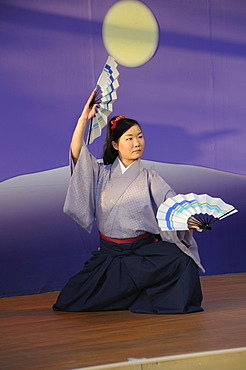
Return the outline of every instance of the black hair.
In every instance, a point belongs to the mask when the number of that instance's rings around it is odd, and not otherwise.
[[[112,141],[116,142],[117,143],[121,136],[134,125],[138,125],[141,130],[141,127],[139,123],[135,120],[127,118],[122,118],[118,120],[116,124],[114,129],[111,129],[112,125],[112,121],[114,121],[117,117],[118,116],[111,118],[112,119],[108,122],[107,127],[106,137],[103,148],[103,161],[105,165],[113,163],[118,155],[118,151],[114,149],[112,145]]]

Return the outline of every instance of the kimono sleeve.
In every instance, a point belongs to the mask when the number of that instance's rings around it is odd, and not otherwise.
[[[69,216],[86,230],[86,231],[91,232],[95,218],[95,197],[96,187],[99,171],[100,166],[96,159],[89,152],[85,144],[83,144],[80,154],[79,158],[75,166],[71,166],[72,171],[72,175],[69,184],[63,210]]]
[[[152,198],[153,207],[155,212],[156,213],[161,203],[165,201],[167,199],[171,197],[176,195],[175,191],[170,187],[160,175],[156,172],[151,170],[148,174],[149,182],[150,193]]]
[[[203,272],[205,271],[203,267],[200,263],[200,258],[199,256],[197,243],[193,237],[193,230],[187,231],[163,231],[159,230],[160,234],[162,240],[175,243],[178,247],[193,258]],[[154,170],[149,173],[149,179],[151,195],[154,202],[154,206],[155,214],[157,213],[157,210],[162,202],[171,197],[176,195],[175,191],[165,182],[163,178],[158,175]]]

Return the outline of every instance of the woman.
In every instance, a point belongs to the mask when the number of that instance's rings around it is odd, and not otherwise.
[[[61,292],[53,309],[59,311],[83,311],[128,310],[133,312],[159,314],[201,312],[202,295],[198,271],[198,267],[203,269],[200,263],[197,246],[192,236],[192,231],[174,232],[176,231],[163,232],[159,229],[156,217],[157,208],[166,199],[175,194],[168,184],[154,171],[144,168],[140,158],[143,152],[145,143],[140,125],[134,120],[121,116],[113,118],[108,124],[103,153],[104,164],[98,162],[89,152],[84,142],[84,135],[87,121],[95,115],[96,105],[92,103],[96,92],[93,92],[85,105],[74,132],[71,143],[71,153],[75,167],[71,178],[65,203],[64,211],[90,233],[95,219],[100,233],[100,247],[86,263],[81,271],[69,280]]]

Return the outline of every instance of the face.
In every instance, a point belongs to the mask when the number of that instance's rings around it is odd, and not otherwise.
[[[122,162],[126,167],[128,166],[137,159],[140,158],[143,153],[145,144],[144,138],[141,130],[139,126],[138,125],[134,125],[128,130],[119,138],[118,142],[112,142],[114,149],[118,150],[119,157]]]

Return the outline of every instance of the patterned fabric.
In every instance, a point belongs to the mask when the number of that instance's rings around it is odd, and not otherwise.
[[[204,270],[200,262],[197,245],[190,231],[174,232],[176,231],[160,232],[156,218],[156,213],[159,206],[167,198],[175,195],[174,190],[154,171],[144,168],[140,159],[135,161],[126,172],[122,173],[118,159],[111,165],[106,166],[96,160],[89,152],[84,144],[81,150],[80,156],[73,172],[70,182],[64,207],[64,212],[70,216],[86,230],[90,233],[94,222],[96,219],[98,229],[102,234],[111,238],[129,238],[136,237],[146,232],[153,234],[160,234],[163,241],[174,243],[185,253],[193,259],[203,272]]]

